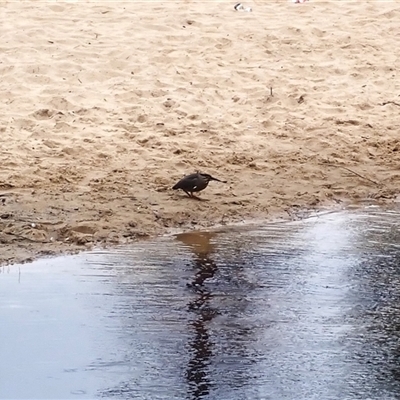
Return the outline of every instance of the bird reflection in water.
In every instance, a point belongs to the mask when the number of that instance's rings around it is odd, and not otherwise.
[[[193,280],[186,285],[193,290],[196,295],[195,299],[189,302],[188,308],[194,315],[194,319],[189,322],[189,326],[190,330],[194,331],[194,337],[189,344],[192,356],[188,364],[186,374],[191,394],[193,399],[199,399],[209,394],[211,386],[208,372],[208,368],[212,355],[212,345],[208,328],[208,324],[216,315],[218,311],[211,307],[211,302],[213,294],[205,284],[207,280],[213,278],[218,268],[216,264],[212,259],[214,248],[212,243],[212,239],[215,234],[211,232],[197,233],[178,234],[176,238],[191,248],[194,254],[193,265],[195,269],[195,274]]]

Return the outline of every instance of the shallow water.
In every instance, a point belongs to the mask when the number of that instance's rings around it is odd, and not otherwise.
[[[301,221],[207,233],[178,235],[175,239],[163,238],[110,252],[96,251],[76,256],[42,260],[26,265],[0,268],[0,399],[82,399],[86,398],[147,399],[396,399],[400,397],[400,212],[371,208],[327,214]]]

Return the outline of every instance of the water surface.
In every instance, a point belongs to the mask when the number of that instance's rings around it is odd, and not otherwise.
[[[141,399],[326,399],[400,399],[400,309],[400,212],[370,208],[326,214],[301,221],[214,232],[182,234],[172,238],[162,238],[116,249],[112,252],[96,251],[75,256],[41,260],[28,265],[17,265],[0,268],[0,399],[85,399],[92,398]]]

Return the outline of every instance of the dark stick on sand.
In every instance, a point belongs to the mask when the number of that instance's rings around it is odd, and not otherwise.
[[[333,167],[342,168],[356,175],[361,178],[366,180],[376,185],[380,186],[381,184],[369,178],[364,176],[349,168],[344,166],[332,164],[324,164]]]
[[[392,104],[398,106],[400,106],[400,103],[398,103],[394,101],[387,101],[385,102],[384,102],[380,105],[384,106],[388,104]]]

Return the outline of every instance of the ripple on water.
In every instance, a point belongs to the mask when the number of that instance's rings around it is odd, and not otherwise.
[[[1,346],[0,377],[0,398],[65,398],[228,399],[395,399],[399,391],[400,276],[399,271],[399,211],[366,208],[315,216],[307,220],[212,232],[190,233],[145,242],[129,247],[120,247],[111,252],[97,251],[76,256],[39,261],[30,265],[2,268],[0,276],[0,340]]]

